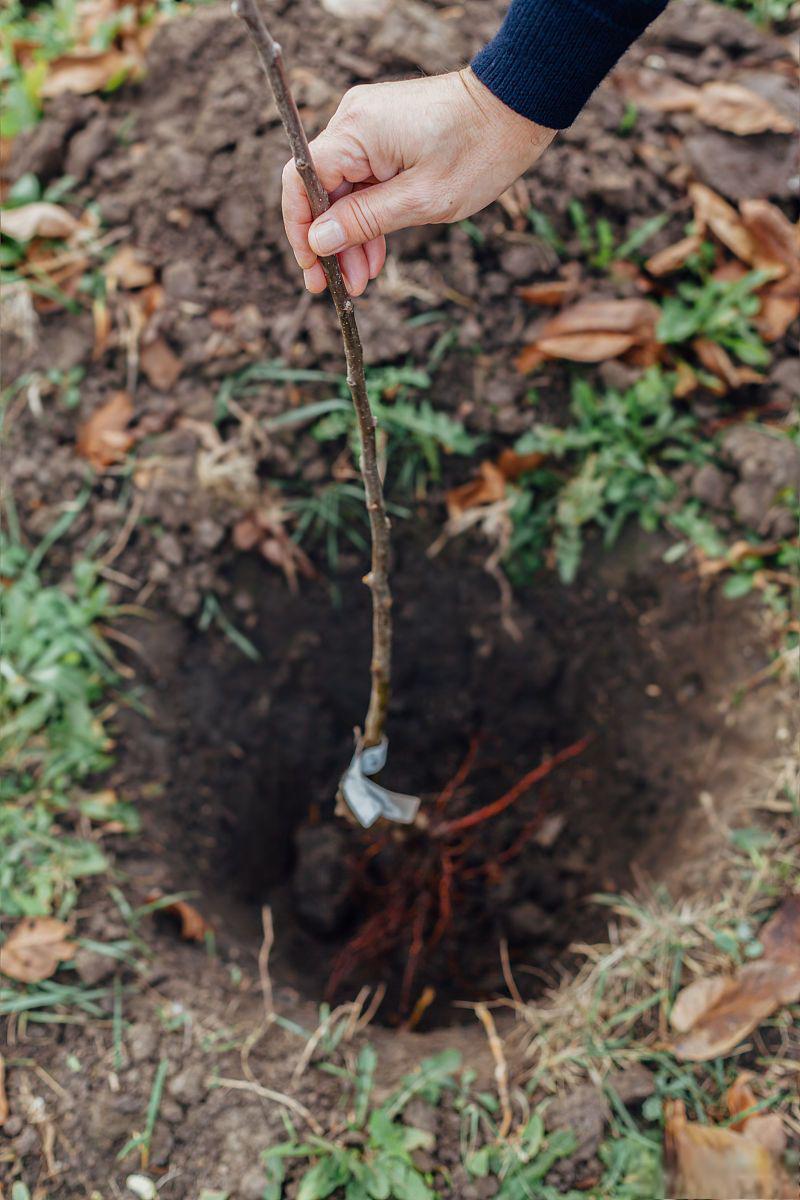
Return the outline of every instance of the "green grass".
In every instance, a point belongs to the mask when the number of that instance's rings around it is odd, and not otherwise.
[[[42,86],[47,76],[49,63],[60,56],[74,52],[80,36],[78,0],[56,0],[26,5],[20,0],[6,0],[0,11],[0,40],[4,51],[0,66],[0,94],[3,106],[3,136],[10,138],[36,124],[43,112]],[[131,9],[121,5],[118,13],[98,27],[93,34],[88,47],[92,52],[102,52],[113,47],[121,29],[130,26]],[[153,0],[138,10],[137,25],[148,25],[158,18],[172,15],[209,0]],[[9,50],[15,42],[31,44],[30,62],[23,66]],[[127,74],[123,73],[112,79],[104,90],[109,93],[124,83]]]
[[[768,29],[776,25],[780,26],[789,20],[792,10],[796,5],[796,0],[717,0],[722,6],[734,9],[743,13],[756,24]]]
[[[597,392],[584,378],[573,382],[569,425],[563,428],[537,423],[517,441],[516,450],[522,454],[541,452],[553,463],[523,477],[512,515],[514,530],[505,565],[514,583],[526,582],[544,563],[552,548],[560,577],[568,584],[574,580],[580,567],[586,530],[592,526],[600,527],[606,547],[614,544],[626,522],[633,517],[649,532],[660,527],[676,489],[669,470],[682,462],[701,462],[710,452],[702,445],[695,417],[673,400],[671,376],[652,368],[630,390]]]
[[[106,726],[116,703],[120,703],[120,677],[112,654],[98,626],[116,615],[106,588],[91,560],[79,559],[61,581],[50,585],[42,577],[42,564],[54,542],[64,534],[87,499],[84,495],[68,509],[39,546],[31,550],[22,545],[13,508],[7,508],[8,532],[0,535],[0,914],[11,924],[3,926],[2,938],[18,918],[54,915],[64,920],[75,910],[81,885],[88,877],[106,874],[110,864],[93,829],[112,820],[118,829],[134,833],[139,827],[135,809],[102,784],[113,759],[113,744]],[[0,988],[0,1012],[27,1021],[68,1023],[103,1017],[110,987],[87,987],[72,975],[68,963],[56,978],[25,987],[5,980]],[[147,948],[136,935],[104,945],[77,937],[78,944],[133,967]]]
[[[372,1097],[377,1055],[369,1043],[361,1048],[354,1071],[327,1064],[329,1071],[336,1074],[348,1094],[349,1114],[343,1136],[334,1139],[313,1135],[301,1140],[289,1118],[284,1118],[289,1137],[261,1154],[268,1180],[263,1200],[282,1200],[288,1161],[296,1159],[305,1164],[298,1187],[296,1200],[322,1200],[342,1188],[348,1200],[435,1200],[429,1176],[417,1167],[412,1156],[415,1150],[435,1148],[435,1138],[428,1132],[408,1126],[400,1120],[405,1107],[417,1096],[437,1105],[445,1091],[456,1090],[455,1072],[461,1067],[458,1051],[448,1051],[422,1062],[416,1071],[402,1080],[397,1090],[381,1104],[373,1104]]]
[[[751,271],[737,281],[722,281],[706,278],[697,282],[689,280],[677,284],[677,295],[666,297],[662,303],[662,312],[657,331],[657,338],[664,345],[682,344],[700,336],[714,341],[743,362],[756,368],[769,365],[771,356],[751,320],[757,314],[760,302],[755,293],[770,277],[767,271]]]
[[[101,705],[119,681],[112,654],[96,626],[113,615],[107,589],[90,561],[76,562],[68,579],[55,586],[44,585],[38,570],[53,534],[32,553],[4,536],[0,542],[3,581],[0,596],[1,647],[0,652],[0,762],[3,768],[0,786],[0,911],[7,916],[67,914],[75,904],[78,880],[104,870],[107,862],[97,843],[73,832],[78,821],[120,819],[133,827],[136,818],[130,809],[107,798],[95,799],[92,785],[112,763],[110,740]]]
[[[666,224],[669,219],[669,214],[659,214],[643,222],[626,238],[618,242],[612,224],[605,218],[601,217],[592,222],[580,200],[574,199],[569,202],[568,211],[574,231],[578,238],[582,254],[590,266],[599,271],[606,271],[615,260],[636,260],[645,246]]]
[[[669,214],[659,214],[641,223],[626,237],[618,240],[611,223],[607,218],[601,217],[591,220],[580,200],[572,199],[567,209],[572,233],[577,237],[581,258],[593,269],[600,272],[606,272],[614,261],[641,261],[644,256],[641,252],[651,240],[668,222]],[[535,233],[561,258],[569,258],[566,243],[546,214],[536,209],[529,209],[528,218]],[[630,115],[623,132],[629,132],[631,121]],[[633,109],[633,121],[637,114]]]
[[[443,457],[450,455],[472,456],[483,440],[467,431],[461,421],[435,408],[423,394],[432,387],[432,376],[451,340],[449,330],[438,340],[424,369],[410,363],[366,368],[367,391],[378,423],[379,449],[386,456],[387,490],[400,499],[425,496],[430,483],[441,481]],[[262,394],[264,383],[298,383],[335,386],[335,394],[289,409],[264,423],[269,433],[308,427],[318,442],[348,444],[358,462],[358,439],[355,415],[344,375],[327,371],[290,368],[274,360],[253,364],[222,382],[215,400],[215,417],[218,423],[230,417],[232,402]],[[324,525],[337,524],[335,519],[328,521],[324,509],[346,508],[353,489],[333,493],[334,501],[320,496],[320,514]],[[296,506],[303,512],[311,511],[302,494]]]

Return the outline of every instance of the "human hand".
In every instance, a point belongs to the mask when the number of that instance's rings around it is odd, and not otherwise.
[[[331,196],[331,208],[314,221],[304,187],[292,160],[284,168],[282,206],[287,235],[310,293],[324,292],[327,282],[318,255],[337,253],[349,294],[359,296],[383,267],[386,255],[385,235],[404,227],[463,220],[491,203],[537,160],[555,136],[555,131],[539,126],[505,106],[469,69],[417,80],[357,86],[346,93],[327,128],[311,143],[312,158],[323,186]]]

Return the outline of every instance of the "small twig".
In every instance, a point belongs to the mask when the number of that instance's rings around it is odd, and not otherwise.
[[[500,941],[500,954],[503,976],[510,995],[512,999],[517,1005],[522,1006],[523,1001],[513,976],[511,966],[507,939],[504,936]]]
[[[309,1038],[295,1067],[291,1079],[293,1084],[297,1083],[311,1062],[319,1044],[338,1019],[352,1013],[355,1007],[360,1012],[361,1005],[354,1002],[347,1002],[331,1011]]]
[[[144,493],[138,493],[135,497],[120,531],[111,547],[99,561],[100,567],[107,568],[118,558],[127,545],[139,519],[144,503]]]
[[[262,910],[263,941],[258,954],[258,969],[264,1009],[265,1022],[269,1024],[273,1022],[275,1016],[272,984],[269,972],[269,959],[274,940],[274,929],[271,908],[265,905]]]
[[[287,1108],[294,1112],[304,1120],[316,1135],[323,1136],[323,1129],[310,1111],[300,1102],[290,1096],[265,1087],[257,1083],[225,1077],[209,1079],[209,1086],[214,1087],[218,1086],[250,1093],[260,1098],[270,1100]]]
[[[391,597],[388,580],[389,554],[389,525],[379,471],[375,432],[376,424],[367,393],[362,350],[353,303],[347,292],[337,258],[334,254],[321,259],[341,329],[347,368],[347,380],[357,418],[361,450],[360,462],[371,532],[372,552],[371,569],[365,580],[372,592],[373,634],[371,670],[372,684],[362,743],[365,747],[378,744],[383,736],[390,691],[392,625],[391,620]],[[286,132],[297,169],[306,189],[314,219],[330,208],[330,201],[313,164],[308,142],[289,83],[279,44],[272,37],[255,0],[233,0],[232,11],[242,19],[252,39],[273,94]]]
[[[383,982],[377,985],[371,1002],[366,1010],[359,1018],[356,1029],[360,1032],[367,1028],[375,1016],[383,1001],[387,990],[387,985]]]
[[[475,1007],[475,1011],[485,1029],[491,1053],[495,1063],[495,1077],[502,1116],[497,1136],[499,1140],[506,1139],[511,1129],[513,1116],[510,1099],[508,1067],[502,1044],[497,1032],[493,1016],[484,1003],[477,1003]]]

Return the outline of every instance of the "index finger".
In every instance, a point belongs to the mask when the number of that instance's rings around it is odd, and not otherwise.
[[[293,160],[289,160],[284,167],[282,179],[282,213],[287,236],[299,266],[304,270],[309,270],[317,260],[317,256],[310,247],[308,241],[308,232],[313,216],[305,188]]]

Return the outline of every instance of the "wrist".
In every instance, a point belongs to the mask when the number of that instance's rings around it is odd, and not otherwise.
[[[538,124],[512,109],[497,96],[480,80],[471,67],[467,66],[457,73],[474,109],[478,112],[480,120],[495,128],[506,143],[520,156],[524,170],[533,165],[554,138],[557,131]]]

